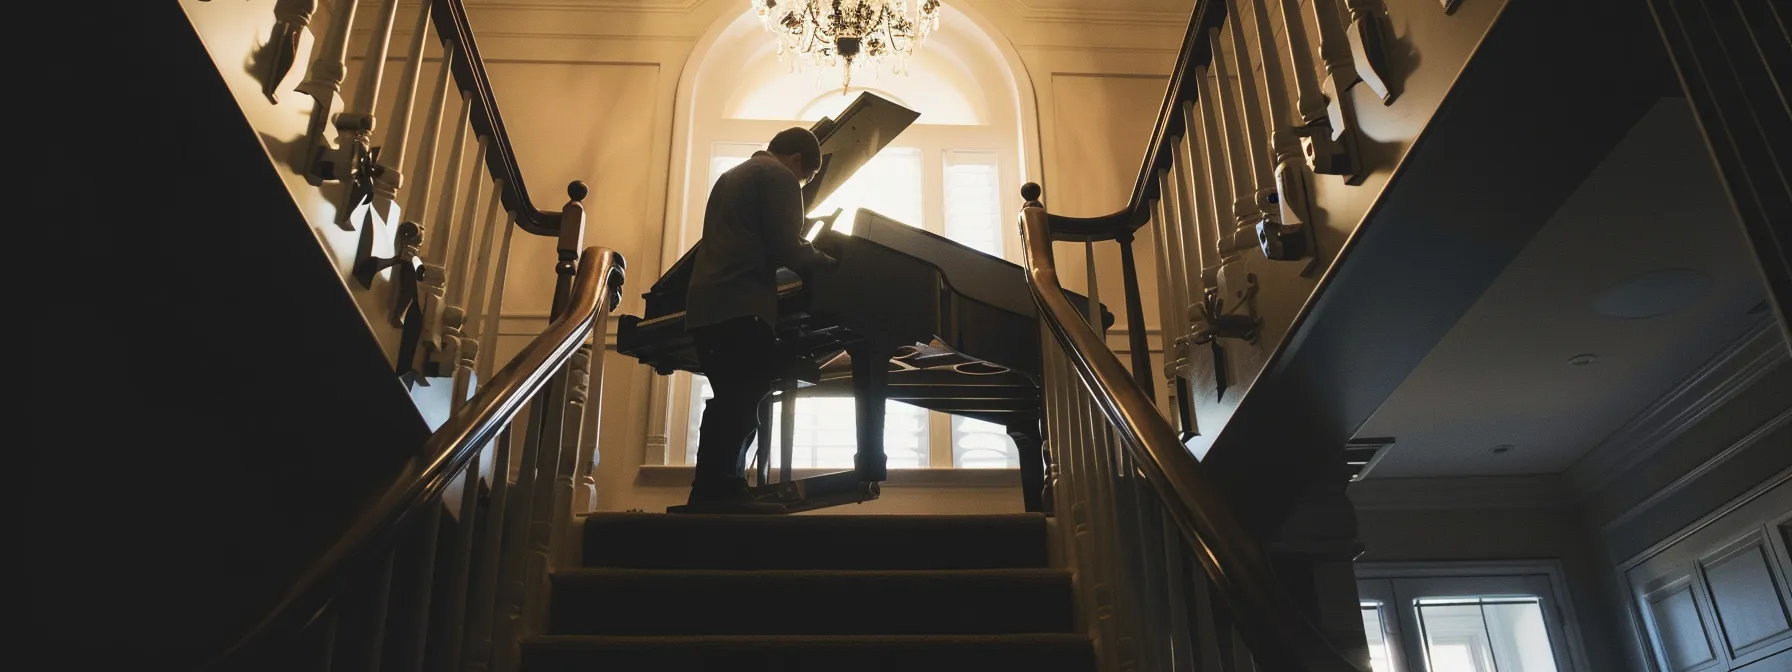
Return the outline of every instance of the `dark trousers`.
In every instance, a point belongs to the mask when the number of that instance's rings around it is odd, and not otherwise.
[[[714,392],[703,413],[695,472],[696,484],[708,484],[744,476],[746,457],[756,433],[759,406],[769,393],[775,378],[774,335],[770,326],[755,318],[743,317],[693,329],[692,333],[700,365]]]

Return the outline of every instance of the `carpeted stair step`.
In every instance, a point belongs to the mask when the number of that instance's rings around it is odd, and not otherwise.
[[[994,515],[888,516],[843,515],[753,516],[640,514],[595,514],[585,518],[583,564],[590,567],[661,569],[948,569],[1027,568],[1047,567],[1046,517],[1034,514]]]
[[[549,626],[553,634],[640,635],[886,635],[993,634],[1071,632],[1073,597],[1069,572],[1050,569],[948,570],[772,570],[748,571],[599,569],[588,568],[555,573]]]
[[[1095,664],[1091,642],[1084,636],[1072,634],[1026,634],[1022,635],[834,636],[729,636],[661,637],[555,636],[537,637],[523,644],[522,667],[523,672],[589,672],[593,670],[672,672],[763,671],[800,672],[990,672],[1024,669],[1028,672],[1094,672]]]

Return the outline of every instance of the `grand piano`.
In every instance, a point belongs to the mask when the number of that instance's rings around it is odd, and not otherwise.
[[[1027,510],[1043,511],[1044,472],[1039,419],[1041,354],[1036,307],[1019,266],[868,210],[858,210],[848,232],[834,229],[841,212],[811,221],[809,240],[840,261],[839,266],[803,277],[787,269],[778,269],[778,352],[766,353],[781,362],[778,394],[761,407],[755,494],[765,501],[778,501],[791,512],[875,499],[887,474],[883,444],[886,399],[1002,425],[1020,448],[1022,482]],[[793,433],[783,432],[781,479],[774,483],[769,478],[770,403],[781,398],[784,427],[792,425],[796,400],[806,396],[854,396],[857,443],[854,470],[797,480],[790,479]],[[821,202],[920,115],[870,93],[864,93],[836,119],[824,118],[812,128],[821,142],[823,165],[804,190],[806,208]],[[645,315],[620,317],[616,349],[666,375],[678,370],[703,373],[684,323],[684,299],[694,259],[694,246],[645,293]],[[1070,293],[1074,306],[1088,307],[1089,300]],[[1112,325],[1112,314],[1102,308],[1103,326]]]

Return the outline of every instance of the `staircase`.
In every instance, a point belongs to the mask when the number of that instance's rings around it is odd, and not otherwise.
[[[586,670],[863,670],[947,672],[1016,669],[1044,672],[1095,670],[1094,646],[1075,624],[1071,573],[1049,567],[1046,517],[1039,515],[742,517],[645,514],[595,514],[584,519],[582,566],[554,573],[546,634],[524,642],[521,669],[530,672]]]

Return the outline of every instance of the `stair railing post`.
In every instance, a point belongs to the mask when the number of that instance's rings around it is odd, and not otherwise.
[[[1141,292],[1133,249],[1133,233],[1125,230],[1115,238],[1120,249],[1123,278],[1124,299],[1128,325],[1128,339],[1133,377],[1139,386],[1149,394],[1154,394],[1155,388],[1152,375],[1147,330],[1144,317]]]
[[[274,8],[275,22],[268,41],[269,52],[259,75],[263,93],[270,102],[278,102],[279,86],[286,80],[296,60],[301,38],[317,8],[318,0],[278,0]]]
[[[417,90],[421,77],[430,31],[431,3],[425,1],[419,5],[403,71],[400,77],[392,121],[385,130],[375,178],[375,211],[388,212],[404,182],[403,170],[407,152]],[[435,126],[430,126],[428,132],[434,132]],[[404,216],[409,218],[413,213],[405,212]]]
[[[377,124],[375,113],[397,11],[397,0],[381,0],[373,31],[369,38],[356,91],[346,104],[346,109],[332,121],[339,135],[330,160],[332,177],[348,184],[336,214],[337,225],[344,230],[353,230],[352,214],[360,205],[374,199],[378,191],[376,162],[372,153],[372,136]],[[382,218],[390,214],[383,211],[377,211]]]
[[[408,344],[416,354],[413,361],[399,362],[400,368],[426,370],[430,359],[441,346],[439,327],[445,295],[445,268],[442,258],[447,243],[444,232],[433,232],[426,229],[436,179],[435,168],[440,146],[440,129],[452,84],[453,40],[443,43],[442,62],[435,82],[431,100],[425,110],[419,153],[414,166],[408,202],[403,211],[405,219],[418,227],[423,240],[419,260],[417,299],[420,325],[414,342]]]
[[[482,339],[492,351],[493,355],[480,360],[477,375],[479,380],[489,380],[495,370],[496,358],[495,354],[499,336],[501,334],[503,297],[505,291],[512,240],[518,227],[515,215],[512,212],[504,228],[499,248],[496,254],[495,268],[492,274],[492,286],[486,300]]]
[[[325,152],[331,149],[325,136],[346,75],[346,50],[358,0],[344,0],[333,5],[330,25],[316,51],[316,57],[307,72],[307,78],[295,89],[315,99],[308,123],[305,148],[301,160],[301,170],[314,185],[322,182],[319,163]]]
[[[506,528],[512,445],[511,425],[507,425],[499,434],[494,446],[492,485],[481,538],[477,544],[475,565],[479,570],[474,577],[469,600],[469,622],[463,656],[463,669],[478,672],[490,669],[493,662],[494,629],[497,622],[497,593],[504,549],[502,542]]]
[[[1241,245],[1232,224],[1236,219],[1225,216],[1228,202],[1236,214],[1237,204],[1232,198],[1234,172],[1231,165],[1232,142],[1235,138],[1230,134],[1219,114],[1222,103],[1215,81],[1208,74],[1206,65],[1196,67],[1200,92],[1197,105],[1201,120],[1203,152],[1197,155],[1197,159],[1204,161],[1207,208],[1212,209],[1210,217],[1223,265],[1229,261],[1235,261],[1243,250],[1255,247],[1255,245]],[[1209,291],[1217,287],[1217,283],[1206,286]]]
[[[1305,123],[1307,106],[1299,114],[1290,108],[1279,46],[1275,41],[1265,0],[1251,0],[1253,10],[1251,15],[1259,45],[1259,54],[1262,59],[1262,83],[1270,127],[1271,150],[1275,158],[1275,182],[1278,198],[1277,219],[1272,225],[1285,234],[1295,233],[1310,222],[1311,180],[1295,125]],[[1316,118],[1323,116],[1323,103],[1315,109]],[[1301,60],[1293,60],[1295,70],[1305,57],[1302,51]],[[1293,24],[1301,24],[1297,17]]]
[[[1317,25],[1320,56],[1326,72],[1321,94],[1327,103],[1325,125],[1309,128],[1302,139],[1309,166],[1317,173],[1343,176],[1347,184],[1358,185],[1367,176],[1357,151],[1356,122],[1354,101],[1345,92],[1360,80],[1335,2],[1311,2],[1311,9]]]
[[[457,270],[450,259],[454,253],[453,223],[459,207],[459,189],[466,151],[466,136],[469,129],[473,100],[468,92],[463,91],[461,107],[451,147],[447,168],[443,176],[444,187],[434,238],[428,238],[427,256],[439,264],[432,268],[426,265],[428,298],[435,300],[435,308],[425,312],[428,321],[424,327],[426,347],[424,351],[426,376],[451,376],[458,357],[458,334],[449,332],[447,326],[453,318],[449,316],[447,290],[452,284],[451,275]]]
[[[1234,70],[1229,67],[1221,28],[1210,28],[1207,33],[1212,59],[1210,77],[1202,80],[1203,105],[1212,109],[1212,120],[1219,130],[1218,135],[1223,142],[1230,188],[1232,220],[1230,227],[1222,225],[1222,234],[1229,229],[1236,246],[1242,248],[1244,240],[1256,241],[1256,225],[1262,220],[1257,203],[1257,189],[1253,164],[1255,153],[1249,144],[1251,136],[1241,114],[1241,103],[1234,94]]]

